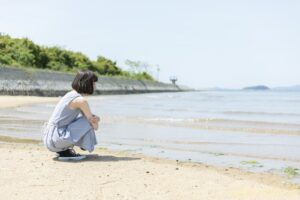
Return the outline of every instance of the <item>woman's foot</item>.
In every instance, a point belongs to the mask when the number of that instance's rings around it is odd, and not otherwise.
[[[72,149],[67,149],[67,150],[59,152],[57,152],[59,156],[58,155],[58,160],[66,161],[69,160],[81,160],[86,158],[86,156],[85,155],[81,155],[77,153]]]

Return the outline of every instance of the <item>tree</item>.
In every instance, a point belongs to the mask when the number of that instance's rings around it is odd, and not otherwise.
[[[125,64],[129,66],[130,67],[130,71],[134,73],[138,73],[140,70],[140,65],[141,65],[140,61],[132,61],[127,59],[125,62]]]
[[[94,63],[95,69],[100,73],[98,74],[111,75],[120,75],[122,74],[122,70],[118,67],[117,68],[117,63],[110,60],[102,56],[98,56],[96,61]]]

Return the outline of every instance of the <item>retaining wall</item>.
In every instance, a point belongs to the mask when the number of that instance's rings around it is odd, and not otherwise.
[[[71,89],[71,84],[76,74],[63,73],[59,72],[52,72],[41,70],[23,69],[0,66],[0,95],[21,95],[44,96],[61,96]],[[127,79],[111,77],[99,77],[97,84],[96,83],[97,89],[94,94],[122,94],[139,93],[162,92],[172,92],[185,91],[188,89],[182,89],[176,85],[152,81],[129,80]]]

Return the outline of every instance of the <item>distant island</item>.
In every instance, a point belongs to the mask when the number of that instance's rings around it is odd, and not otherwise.
[[[256,86],[252,86],[243,88],[243,90],[270,90],[270,88],[266,86],[262,85],[258,85]]]

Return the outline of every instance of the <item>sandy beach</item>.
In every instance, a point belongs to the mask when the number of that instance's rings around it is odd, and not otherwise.
[[[7,108],[19,106],[36,103],[42,103],[55,102],[59,101],[57,97],[46,97],[28,96],[1,96],[0,101],[0,108]]]
[[[290,184],[287,180],[281,177],[269,174],[244,172],[240,170],[231,168],[218,168],[196,163],[162,159],[150,157],[139,154],[122,151],[113,151],[106,149],[96,149],[86,160],[77,162],[62,162],[57,160],[54,154],[43,147],[40,141],[2,137],[0,139],[0,152],[1,156],[0,165],[0,189],[1,199],[85,199],[103,199],[107,200],[122,199],[141,199],[145,200],[162,199],[178,200],[193,199],[211,199],[234,200],[238,199],[247,200],[267,200],[300,199],[300,191],[299,186]],[[2,107],[9,107],[41,102],[57,101],[57,98],[29,97],[0,97]],[[16,98],[18,99],[14,104],[10,103]],[[79,151],[81,153],[86,154],[85,152]]]

